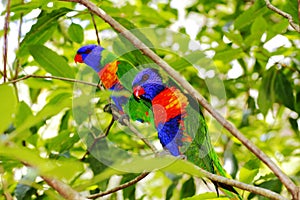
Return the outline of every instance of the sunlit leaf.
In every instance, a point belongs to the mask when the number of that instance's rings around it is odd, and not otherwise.
[[[294,110],[294,98],[292,85],[291,83],[286,77],[281,70],[278,70],[276,76],[274,88],[276,95],[276,100],[280,103],[293,110]]]
[[[266,115],[268,110],[270,109],[275,100],[275,94],[274,87],[276,76],[276,70],[274,66],[267,71],[265,73],[263,76],[260,88],[259,90],[258,103],[259,108],[264,115]]]
[[[70,11],[69,9],[65,8],[60,8],[62,9],[55,10],[50,13],[48,13],[44,11],[41,12],[38,18],[38,20],[31,28],[31,29],[26,35],[22,41],[21,44],[18,54],[18,55],[23,56],[28,54],[28,49],[26,48],[30,45],[42,44],[46,42],[52,35],[56,28],[58,24],[58,19],[63,16],[68,12]]]
[[[68,33],[71,40],[77,43],[82,43],[82,42],[84,38],[84,33],[83,29],[79,24],[73,23],[69,26],[68,31]]]
[[[37,169],[37,173],[41,175],[44,175],[50,177],[70,179],[73,177],[82,170],[83,165],[79,162],[70,160],[66,161],[62,161],[46,159],[40,157],[38,152],[36,150],[28,149],[29,148],[13,145],[8,145],[1,143],[0,144],[0,152],[2,156],[8,157],[11,159],[17,160],[28,164],[29,165],[33,166]]]
[[[72,69],[70,67],[65,59],[54,51],[42,45],[33,45],[29,47],[29,50],[32,55],[42,68],[43,68],[48,72],[55,76],[59,76],[69,78],[74,78],[74,74]]]
[[[8,128],[11,123],[12,123],[17,106],[17,98],[15,94],[14,88],[8,85],[0,85],[0,95],[1,101],[0,108],[1,112],[0,123],[0,133],[3,133],[4,130]]]

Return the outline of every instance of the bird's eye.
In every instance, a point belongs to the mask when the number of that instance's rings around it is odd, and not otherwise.
[[[89,49],[88,49],[84,52],[87,54],[88,54],[93,50]]]
[[[149,75],[148,74],[144,74],[142,77],[142,81],[147,81],[149,77]]]

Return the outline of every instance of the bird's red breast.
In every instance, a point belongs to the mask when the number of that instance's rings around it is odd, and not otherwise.
[[[98,74],[105,88],[109,89],[110,88],[114,85],[119,82],[119,80],[116,73],[118,69],[118,67],[119,61],[113,61],[113,62],[106,64],[104,67]]]

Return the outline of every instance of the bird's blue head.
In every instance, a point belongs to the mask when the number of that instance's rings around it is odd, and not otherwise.
[[[137,74],[134,79],[132,83],[133,93],[135,98],[140,99],[140,98],[151,101],[154,97],[162,91],[165,87],[163,84],[162,79],[157,70],[152,68],[146,68]]]
[[[97,72],[99,72],[100,71],[102,67],[100,63],[101,59],[101,54],[104,49],[104,48],[98,45],[93,45],[93,44],[91,45],[86,45],[78,49],[77,53],[74,59],[77,64],[77,62],[82,63],[84,63],[91,67]]]

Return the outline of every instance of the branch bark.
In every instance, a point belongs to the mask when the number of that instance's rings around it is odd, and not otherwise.
[[[106,195],[111,194],[118,191],[126,188],[130,186],[135,184],[144,178],[149,174],[149,172],[145,172],[141,174],[134,179],[123,184],[117,187],[107,191],[91,195],[87,196],[88,199],[95,199],[99,197],[105,196]]]
[[[54,189],[63,197],[68,200],[85,200],[86,198],[81,195],[76,191],[68,185],[64,183],[59,180],[56,179],[43,176],[42,175],[43,180],[50,186]]]
[[[3,65],[4,69],[3,74],[3,80],[4,84],[6,82],[7,74],[7,53],[8,49],[7,49],[8,47],[7,42],[8,44],[8,39],[7,39],[9,27],[10,13],[10,5],[11,1],[9,0],[7,1],[6,12],[4,27],[4,38],[3,55]]]
[[[131,43],[163,69],[175,80],[201,104],[215,119],[235,137],[240,141],[255,155],[267,165],[274,173],[285,186],[292,195],[294,199],[298,199],[299,189],[283,171],[262,151],[257,147],[249,140],[235,127],[229,122],[207,102],[207,100],[197,91],[177,72],[171,67],[162,59],[157,55],[142,42],[134,35],[101,9],[91,2],[87,0],[61,0],[63,1],[80,3],[86,7],[92,12],[101,18],[117,31],[130,41]]]
[[[294,22],[293,18],[290,14],[283,11],[279,9],[273,5],[271,3],[269,0],[264,0],[266,4],[267,7],[271,10],[282,16],[287,19],[288,19],[289,24],[298,32],[300,33],[300,26]],[[299,0],[298,2],[298,9],[299,7]]]

